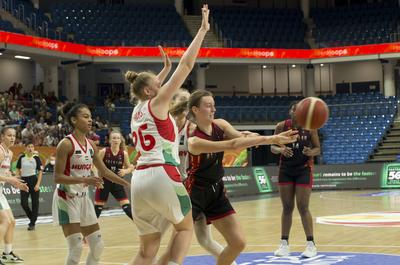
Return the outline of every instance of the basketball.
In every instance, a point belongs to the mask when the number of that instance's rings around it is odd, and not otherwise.
[[[295,114],[296,121],[298,125],[307,130],[313,130],[318,129],[324,126],[327,121],[329,117],[329,109],[326,103],[322,99],[314,97],[307,97],[299,102],[296,107]]]

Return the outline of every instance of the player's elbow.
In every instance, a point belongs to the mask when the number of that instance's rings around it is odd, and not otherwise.
[[[188,139],[188,149],[191,154],[197,155],[199,142],[197,138],[196,137],[192,137]]]

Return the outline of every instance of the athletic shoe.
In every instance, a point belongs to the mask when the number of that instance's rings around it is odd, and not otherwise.
[[[11,252],[8,254],[6,254],[3,252],[1,259],[3,263],[22,263],[23,261],[23,259],[22,259],[18,256],[12,252]]]
[[[35,230],[35,225],[29,225],[27,229],[28,231],[32,231]]]
[[[316,256],[317,254],[317,250],[315,245],[314,242],[310,241],[307,241],[306,247],[305,251],[301,254],[302,257],[307,258],[311,258]]]
[[[290,254],[290,248],[287,241],[282,239],[279,248],[274,253],[274,255],[278,257],[282,257],[289,256]]]

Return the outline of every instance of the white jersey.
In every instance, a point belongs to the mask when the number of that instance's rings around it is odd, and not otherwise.
[[[77,177],[87,177],[91,176],[91,170],[93,162],[94,149],[86,137],[86,147],[82,146],[72,134],[65,137],[70,140],[73,146],[73,151],[69,154],[64,172],[64,175],[68,176]],[[88,187],[83,184],[59,184],[58,189],[70,194],[76,194],[81,193],[88,192]]]
[[[0,153],[1,151],[4,155],[4,160],[1,162],[0,167],[0,176],[6,177],[10,176],[10,170],[11,162],[12,158],[11,153],[8,149],[7,151],[0,143]],[[3,188],[5,183],[4,181],[0,181],[0,194],[3,194]]]
[[[179,160],[178,149],[179,143],[178,130],[175,121],[169,114],[166,120],[157,119],[152,112],[150,106],[150,100],[139,102],[138,105],[133,110],[131,122],[131,131],[135,148],[141,155],[137,162],[137,166],[144,166],[160,164],[167,164],[175,166],[179,166]]]
[[[182,180],[186,179],[187,177],[187,170],[189,167],[189,157],[188,142],[188,138],[190,126],[190,122],[186,121],[184,126],[183,127],[179,132],[179,154],[180,164],[178,168],[181,174]]]

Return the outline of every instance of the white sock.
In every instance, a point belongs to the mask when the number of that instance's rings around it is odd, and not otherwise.
[[[6,254],[10,254],[12,251],[12,244],[5,244],[4,247],[4,253]]]
[[[179,264],[175,262],[169,261],[167,265],[179,265]]]

